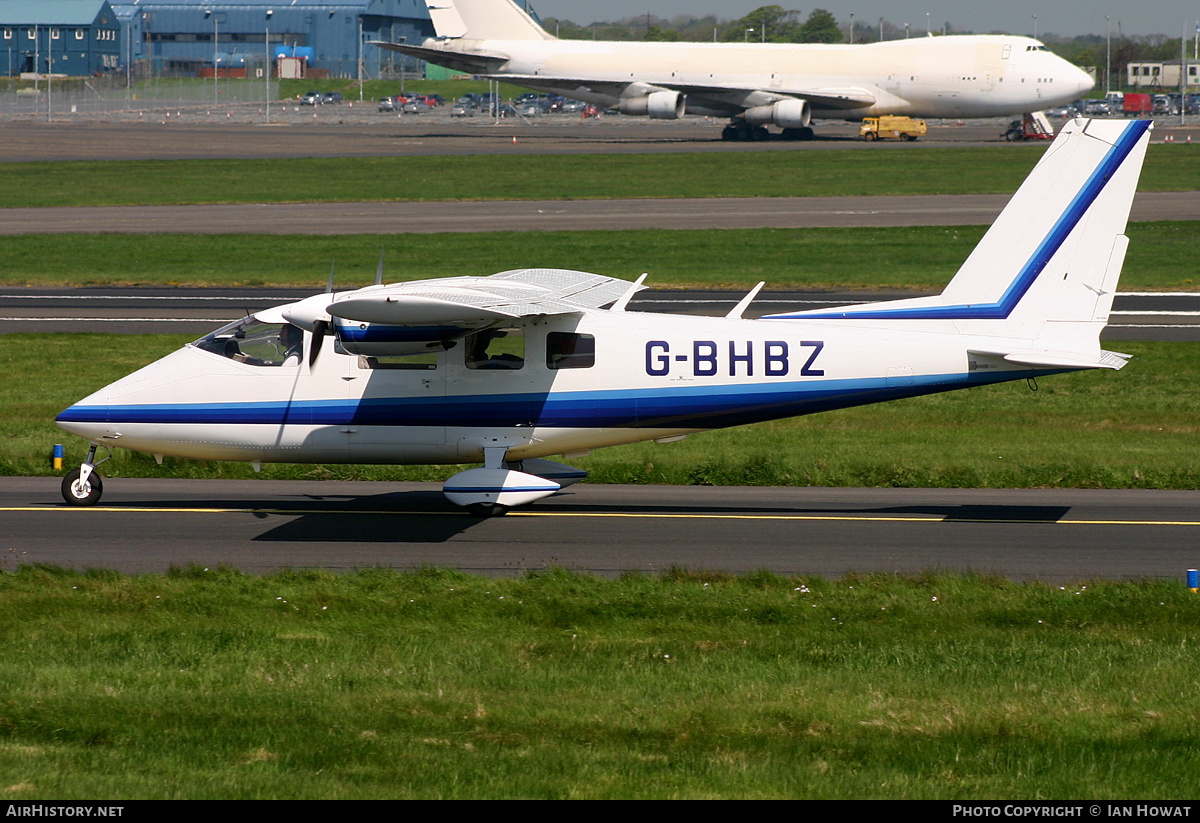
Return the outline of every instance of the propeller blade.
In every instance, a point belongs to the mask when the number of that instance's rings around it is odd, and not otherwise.
[[[375,286],[382,285],[383,275],[384,247],[381,247],[381,251],[375,281]]]
[[[317,320],[313,322],[312,340],[309,358],[309,363],[310,369],[315,365],[328,329],[329,323],[323,320]]]

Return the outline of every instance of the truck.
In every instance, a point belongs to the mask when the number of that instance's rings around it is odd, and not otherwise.
[[[860,136],[869,141],[873,141],[885,138],[898,138],[908,141],[912,141],[927,133],[927,127],[925,121],[902,116],[881,116],[864,118],[860,128]]]
[[[1149,116],[1153,111],[1153,106],[1152,95],[1145,93],[1125,93],[1123,101],[1123,113],[1128,117],[1140,117]]]

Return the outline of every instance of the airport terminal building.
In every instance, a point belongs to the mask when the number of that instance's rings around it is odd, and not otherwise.
[[[216,68],[223,72],[273,62],[280,56],[296,57],[307,72],[319,76],[380,78],[416,70],[417,62],[368,44],[372,41],[420,40],[434,32],[423,0],[351,0],[347,2],[320,3],[307,0],[242,0],[238,2],[198,2],[183,0],[0,0],[0,32],[8,33],[9,76],[25,71],[46,71],[48,66],[57,74],[92,75],[106,72],[144,69],[158,76],[193,76]],[[66,51],[57,44],[65,38],[70,43],[104,44],[93,53],[78,49]]]

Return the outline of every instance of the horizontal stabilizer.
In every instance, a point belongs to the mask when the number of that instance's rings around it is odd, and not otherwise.
[[[975,357],[989,357],[1001,359],[1011,364],[1031,366],[1043,369],[1104,369],[1119,370],[1125,366],[1130,356],[1116,352],[1100,351],[1094,356],[1078,352],[1036,351],[1029,350],[1004,352],[992,351],[969,351],[969,355]]]

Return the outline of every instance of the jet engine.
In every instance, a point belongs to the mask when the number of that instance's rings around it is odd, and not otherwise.
[[[648,115],[652,119],[679,119],[685,113],[686,97],[676,91],[657,91],[644,96],[620,99],[619,110],[622,114],[644,116]]]
[[[748,124],[759,125],[773,124],[783,128],[804,128],[809,126],[811,119],[811,112],[807,101],[793,98],[787,98],[775,102],[771,104],[753,107],[744,111],[745,120]]]

